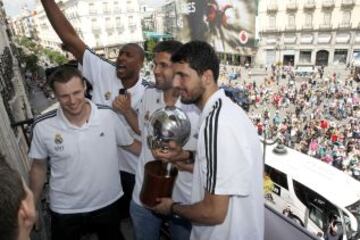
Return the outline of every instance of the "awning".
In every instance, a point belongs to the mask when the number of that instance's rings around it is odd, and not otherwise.
[[[284,36],[284,43],[296,43],[296,36],[294,35],[290,35],[288,36]]]
[[[331,37],[331,35],[329,34],[322,34],[324,35],[319,35],[318,38],[318,43],[330,43]]]
[[[350,39],[350,34],[346,33],[344,34],[340,34],[336,36],[336,43],[348,43]]]
[[[300,41],[302,43],[308,43],[308,44],[313,42],[313,35],[309,34],[305,35],[302,35]]]

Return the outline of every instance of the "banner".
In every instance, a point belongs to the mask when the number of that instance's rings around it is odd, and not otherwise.
[[[218,53],[219,52],[246,55],[250,55],[254,47],[255,31],[256,1],[252,0],[176,0],[176,20],[177,28],[176,39],[185,42],[192,40],[199,40],[206,41],[212,45]]]

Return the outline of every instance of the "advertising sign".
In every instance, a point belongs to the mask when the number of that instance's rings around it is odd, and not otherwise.
[[[256,1],[252,0],[176,0],[176,16],[177,29],[176,38],[184,42],[192,40],[200,40],[209,42],[218,52],[231,53],[236,53],[248,55],[254,46],[255,30]]]

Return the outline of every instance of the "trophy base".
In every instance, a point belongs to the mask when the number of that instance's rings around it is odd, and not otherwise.
[[[165,164],[158,160],[154,160],[156,161],[151,161],[145,164],[144,171],[144,178],[142,187],[140,195],[140,199],[143,204],[147,207],[154,207],[157,203],[156,199],[164,197],[171,197],[172,192],[176,177],[178,172],[176,168],[171,168],[170,175],[171,176],[167,175],[166,164]]]

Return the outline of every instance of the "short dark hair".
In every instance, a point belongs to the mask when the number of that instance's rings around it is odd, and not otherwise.
[[[26,199],[26,194],[22,180],[19,173],[10,167],[5,158],[1,153],[0,156],[0,239],[16,240],[18,236],[18,213],[22,200]]]
[[[51,89],[55,92],[55,90],[54,86],[55,82],[62,83],[66,83],[70,81],[73,77],[79,77],[83,82],[85,85],[83,77],[80,71],[76,68],[69,66],[64,66],[66,65],[58,67],[54,72],[53,71],[49,77],[49,85]]]
[[[219,60],[215,51],[211,45],[206,42],[200,41],[192,41],[183,45],[177,52],[173,54],[171,60],[175,63],[179,63],[183,62],[188,63],[190,67],[196,71],[199,75],[203,74],[207,70],[211,70],[214,76],[214,80],[216,83],[219,76]]]
[[[144,61],[145,55],[144,49],[142,47],[135,43],[128,43],[124,45],[120,50],[123,48],[129,46],[127,47],[131,47],[135,49],[139,55],[141,60]]]
[[[165,40],[167,41],[162,41],[157,43],[153,50],[153,53],[157,53],[164,52],[168,53],[171,55],[172,55],[179,49],[184,45],[180,42],[175,40]]]

